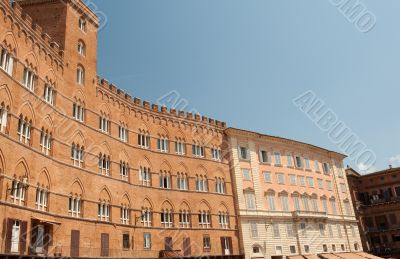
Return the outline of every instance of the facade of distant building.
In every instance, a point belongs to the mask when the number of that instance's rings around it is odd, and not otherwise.
[[[366,250],[378,255],[400,257],[400,168],[393,168],[373,173],[362,175],[355,171],[354,169],[348,168],[346,172],[356,213],[359,220],[359,226],[364,248]]]
[[[159,107],[130,96],[106,81],[98,78],[96,72],[98,18],[82,1],[27,0],[23,1],[1,1],[0,6],[0,188],[0,254],[45,255],[52,256],[132,258],[154,258],[169,254],[189,257],[235,255],[239,253],[238,233],[228,160],[220,155],[226,124],[209,118]]]
[[[358,252],[362,251],[360,236],[351,200],[349,189],[343,166],[343,155],[307,144],[282,138],[269,136],[242,130],[229,128],[225,131],[229,142],[229,152],[231,156],[231,169],[236,189],[237,201],[236,205],[242,246],[242,251],[246,258],[281,258],[286,256],[305,255],[313,255],[327,253]]]

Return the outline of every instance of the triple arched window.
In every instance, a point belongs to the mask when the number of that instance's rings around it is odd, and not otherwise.
[[[74,166],[82,168],[84,164],[84,147],[77,144],[73,143],[71,149],[71,159],[73,163]]]
[[[170,172],[165,171],[161,171],[160,174],[160,188],[169,189],[171,189],[171,176]]]
[[[50,155],[51,150],[52,138],[52,133],[47,130],[46,131],[43,127],[41,131],[40,144],[42,153],[43,153],[46,155]]]
[[[216,185],[216,192],[220,194],[224,194],[226,193],[225,188],[225,184],[224,179],[220,177],[216,177],[215,179]]]
[[[0,67],[7,73],[11,76],[12,76],[14,59],[9,51],[3,48],[1,51],[0,62]]]
[[[27,118],[28,117],[23,117],[23,115],[20,115],[18,126],[18,131],[19,141],[25,143],[25,144],[29,144],[30,143],[31,133],[31,129],[32,121]]]
[[[110,156],[108,156],[105,154],[100,153],[99,156],[99,163],[98,161],[99,172],[100,174],[108,176],[110,175],[110,171],[111,163]]]
[[[196,191],[201,192],[208,192],[208,184],[207,177],[202,175],[196,175]]]

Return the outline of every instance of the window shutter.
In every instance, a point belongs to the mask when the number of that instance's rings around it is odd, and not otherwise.
[[[225,255],[225,248],[224,237],[221,237],[220,239],[221,243],[222,255]]]
[[[9,218],[4,220],[4,224],[6,231],[5,249],[6,254],[11,252],[11,247],[12,231],[14,220]]]
[[[101,256],[109,256],[109,235],[105,233],[102,233],[101,236]]]
[[[20,226],[20,252],[22,255],[25,254],[26,250],[27,240],[27,222],[25,221],[21,221]]]
[[[183,250],[184,256],[190,256],[191,254],[191,241],[189,237],[185,238],[184,237],[183,246]]]
[[[228,237],[228,241],[230,254],[231,256],[233,254],[232,239],[231,237]]]

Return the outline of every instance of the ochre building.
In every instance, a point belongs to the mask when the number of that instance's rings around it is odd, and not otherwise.
[[[11,4],[9,0],[2,0],[0,4],[0,42],[1,46],[0,81],[0,255],[38,255],[84,257],[139,258],[155,258],[162,256],[239,255],[238,232],[228,159],[222,156],[221,148],[224,138],[225,123],[209,118],[153,105],[131,96],[96,75],[98,17],[80,1],[60,0],[26,0]]]
[[[400,258],[400,168],[394,168],[390,167],[389,169],[363,175],[351,168],[346,170],[353,201],[359,222],[360,231],[363,243],[364,249],[378,255],[396,258]]]

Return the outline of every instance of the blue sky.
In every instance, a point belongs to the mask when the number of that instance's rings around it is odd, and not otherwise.
[[[91,0],[108,19],[99,34],[98,74],[134,95],[154,103],[164,95],[174,91],[189,103],[187,110],[198,110],[201,114],[227,122],[229,126],[241,128],[303,141],[340,152],[340,147],[331,141],[327,133],[323,131],[298,108],[294,105],[292,100],[310,89],[320,99],[376,154],[377,160],[373,169],[385,169],[391,164],[400,166],[399,136],[400,128],[398,100],[400,93],[400,17],[398,13],[400,2],[396,0],[375,1],[369,0],[360,0],[368,13],[376,17],[376,25],[367,33],[360,32],[333,3],[342,0],[253,0],[249,1],[227,0],[121,0],[115,1]],[[356,167],[356,162],[349,158],[346,163]]]

